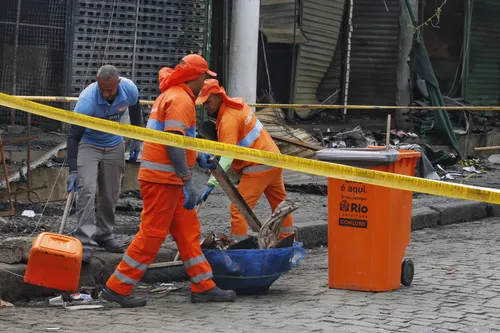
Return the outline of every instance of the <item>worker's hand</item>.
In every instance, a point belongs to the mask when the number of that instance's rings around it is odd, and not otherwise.
[[[133,139],[130,145],[130,153],[129,160],[132,161],[136,161],[140,151],[141,141]]]
[[[200,166],[200,167],[208,169],[212,169],[212,170],[216,168],[216,164],[210,159],[212,159],[212,155],[205,153],[201,153],[198,158],[198,162]]]
[[[79,181],[79,176],[77,171],[71,171],[68,177],[67,183],[68,187],[67,188],[68,193],[72,191],[73,189],[76,193],[78,191]]]
[[[190,210],[195,208],[198,201],[198,197],[196,189],[194,183],[192,179],[191,179],[184,181],[184,185],[183,189],[185,197],[185,200],[183,205],[185,209]]]
[[[201,202],[206,201],[209,195],[212,191],[215,188],[212,186],[207,186],[206,188],[200,197],[197,203],[198,206]]]

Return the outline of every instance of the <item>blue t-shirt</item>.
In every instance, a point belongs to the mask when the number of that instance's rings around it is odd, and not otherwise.
[[[129,106],[137,103],[138,99],[138,89],[132,81],[126,78],[121,78],[118,88],[118,92],[112,104],[107,103],[99,92],[97,82],[92,83],[80,93],[74,112],[103,119],[114,121],[119,121]],[[102,147],[112,147],[118,145],[123,141],[123,137],[117,135],[99,131],[87,128],[82,138],[82,142],[91,144]]]

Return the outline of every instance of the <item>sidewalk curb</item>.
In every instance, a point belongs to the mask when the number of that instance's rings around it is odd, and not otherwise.
[[[60,291],[37,286],[24,283],[23,278],[26,268],[26,264],[21,263],[13,264],[8,264],[0,263],[0,294],[3,300],[13,302],[51,296],[57,294],[64,293]],[[94,287],[102,287],[113,272],[123,256],[123,254],[108,253],[100,251],[94,254],[94,258],[91,263],[82,265],[80,277],[79,286]],[[173,260],[175,255],[174,251],[170,249],[162,249],[156,257],[155,262],[164,262]],[[152,281],[155,282],[166,282],[164,281]]]
[[[473,221],[488,217],[500,216],[500,205],[493,205],[480,202],[462,200],[413,209],[412,216],[412,231],[442,226],[454,223],[460,223]],[[22,278],[26,268],[25,264],[0,264],[0,294],[4,300],[12,302],[50,296],[61,292],[24,283]],[[123,255],[103,252],[97,252],[92,263],[83,267],[81,272],[80,285],[93,287],[103,285],[115,269]],[[324,246],[328,245],[328,222],[324,221],[302,226],[295,226],[296,240],[303,243],[305,248]],[[154,262],[171,261],[174,257],[174,250],[163,248]]]
[[[493,205],[481,202],[461,200],[447,203],[433,205],[413,209],[412,214],[412,231],[436,227],[449,224],[469,222],[479,220],[483,218],[490,217],[500,216],[500,205]],[[326,220],[324,223],[318,223],[310,225],[298,226],[295,229],[297,237],[297,241],[302,242],[305,248],[310,248],[320,246],[327,246],[328,242],[328,224]]]

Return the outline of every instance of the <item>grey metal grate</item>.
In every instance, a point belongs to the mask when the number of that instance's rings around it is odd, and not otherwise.
[[[180,0],[176,1],[154,0],[140,0],[137,23],[137,36],[134,61],[134,41],[136,33],[137,0],[116,0],[100,1],[78,0],[76,7],[74,33],[72,93],[75,97],[89,84],[94,80],[97,69],[103,64],[112,64],[118,68],[122,76],[133,78],[139,89],[141,99],[154,100],[158,95],[158,71],[164,66],[174,66],[184,54],[194,53],[201,53],[203,48],[205,17],[205,0]]]
[[[3,0],[2,4],[6,10],[2,10],[0,14],[0,91],[18,95],[64,95],[65,56],[64,58],[66,32],[65,27],[67,20],[67,2],[58,0]],[[0,108],[0,122],[22,124],[26,122],[26,113],[17,111],[13,119],[10,109]],[[56,124],[58,123],[38,116],[33,116],[31,121],[35,124]]]

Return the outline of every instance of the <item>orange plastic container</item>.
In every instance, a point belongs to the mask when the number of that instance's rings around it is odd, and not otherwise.
[[[79,282],[82,260],[82,243],[76,238],[49,232],[43,232],[36,237],[31,248],[29,259],[24,277],[24,282],[49,288],[65,291],[77,291]]]
[[[407,261],[403,262],[403,257],[410,240],[412,208],[412,192],[330,178],[328,182],[328,250],[329,288],[369,291],[385,291],[399,288],[403,280],[402,267],[406,275],[411,274],[410,280],[402,283],[409,285],[413,277],[413,262]],[[399,150],[399,155],[394,163],[386,166],[378,166],[370,169],[404,175],[413,176],[415,167],[420,156],[419,152],[403,150]]]

